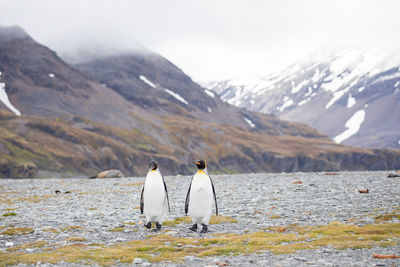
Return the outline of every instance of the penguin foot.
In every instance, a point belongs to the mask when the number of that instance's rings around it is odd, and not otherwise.
[[[161,228],[161,224],[158,222],[155,223],[157,230],[158,232]]]
[[[197,224],[193,224],[193,226],[189,228],[191,231],[196,232],[197,230]]]
[[[145,227],[150,229],[151,227],[151,222],[146,223],[148,224],[144,224]]]
[[[208,230],[208,226],[204,224],[202,224],[202,231],[201,229],[200,233],[206,233]]]

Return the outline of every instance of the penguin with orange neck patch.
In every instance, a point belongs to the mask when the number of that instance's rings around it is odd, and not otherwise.
[[[140,212],[145,214],[147,222],[144,227],[151,228],[151,223],[154,222],[158,231],[161,229],[161,225],[164,215],[164,208],[167,203],[169,211],[170,209],[167,188],[164,179],[159,170],[157,162],[150,162],[150,168],[146,176],[145,183],[142,190],[141,194],[140,205]]]
[[[189,214],[192,218],[193,226],[188,229],[196,232],[198,227],[198,223],[202,225],[202,229],[199,233],[206,233],[208,230],[208,224],[211,216],[212,210],[212,205],[213,201],[215,202],[216,214],[218,216],[218,208],[216,196],[214,186],[211,177],[208,175],[207,168],[205,161],[201,160],[193,162],[197,165],[198,170],[192,178],[187,194],[185,204],[185,214]]]

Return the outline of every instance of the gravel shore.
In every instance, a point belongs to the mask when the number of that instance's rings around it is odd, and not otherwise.
[[[148,234],[167,234],[177,237],[203,238],[200,234],[188,231],[190,224],[184,223],[163,227],[163,231],[157,233],[144,228],[140,223],[146,220],[139,210],[140,194],[144,178],[133,177],[113,179],[31,179],[27,180],[5,179],[0,180],[0,229],[7,229],[7,226],[33,228],[32,233],[20,235],[0,235],[0,253],[9,253],[10,249],[31,242],[44,241],[59,246],[63,246],[79,241],[85,244],[102,244],[108,246],[118,243],[146,239]],[[325,225],[334,222],[362,225],[374,224],[378,214],[387,214],[400,207],[400,178],[387,178],[388,172],[341,172],[337,174],[327,173],[291,173],[267,174],[211,175],[215,186],[220,214],[235,219],[237,223],[210,224],[208,236],[218,233],[251,233],[270,226],[305,225]],[[154,266],[171,265],[216,266],[216,263],[232,266],[246,265],[271,266],[400,266],[400,259],[374,259],[372,254],[400,254],[400,241],[397,237],[393,246],[338,250],[330,246],[307,250],[303,250],[290,254],[275,255],[269,251],[247,255],[200,257],[186,256],[181,263],[151,263],[141,259],[135,259],[130,265]],[[167,212],[165,220],[171,221],[178,217],[184,216],[184,201],[191,177],[186,175],[177,177],[165,177],[170,197],[171,213]],[[25,248],[26,253],[34,253],[41,248]],[[399,223],[398,218],[392,218],[391,222]],[[60,261],[57,265],[72,265]],[[368,189],[368,193],[358,192]]]

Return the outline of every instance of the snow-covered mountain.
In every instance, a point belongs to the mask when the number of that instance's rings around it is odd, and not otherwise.
[[[204,86],[218,93],[223,100],[231,104],[254,111],[278,115],[282,119],[305,123],[326,134],[338,143],[369,148],[400,148],[400,60],[396,54],[388,56],[378,51],[364,51],[352,49],[348,49],[330,55],[308,59],[293,65],[284,71],[266,76],[265,78],[252,80],[230,80],[204,84]]]

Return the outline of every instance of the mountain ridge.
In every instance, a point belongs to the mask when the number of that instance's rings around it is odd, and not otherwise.
[[[192,161],[199,158],[207,159],[210,169],[218,172],[307,171],[325,171],[400,168],[399,152],[387,150],[372,151],[343,146],[333,143],[324,135],[306,125],[279,120],[277,116],[258,113],[234,107],[220,100],[217,95],[195,83],[177,67],[156,53],[118,55],[95,59],[72,66],[65,62],[53,51],[31,39],[24,38],[0,43],[0,66],[2,87],[1,91],[22,114],[17,116],[5,105],[0,105],[0,177],[44,177],[47,172],[91,176],[104,169],[116,167],[129,176],[142,175],[147,171],[147,163],[153,159],[158,160],[166,175],[191,173]]]
[[[254,111],[274,114],[285,120],[294,121],[305,123],[326,134],[331,138],[349,145],[370,148],[400,148],[400,137],[399,118],[400,110],[398,106],[400,99],[400,61],[393,60],[389,65],[382,67],[386,57],[376,58],[372,55],[365,54],[361,51],[349,49],[333,55],[298,63],[285,70],[262,79],[246,81],[232,80],[221,82],[209,83],[205,86],[215,91],[226,101],[231,104]],[[360,117],[358,112],[366,113]]]

